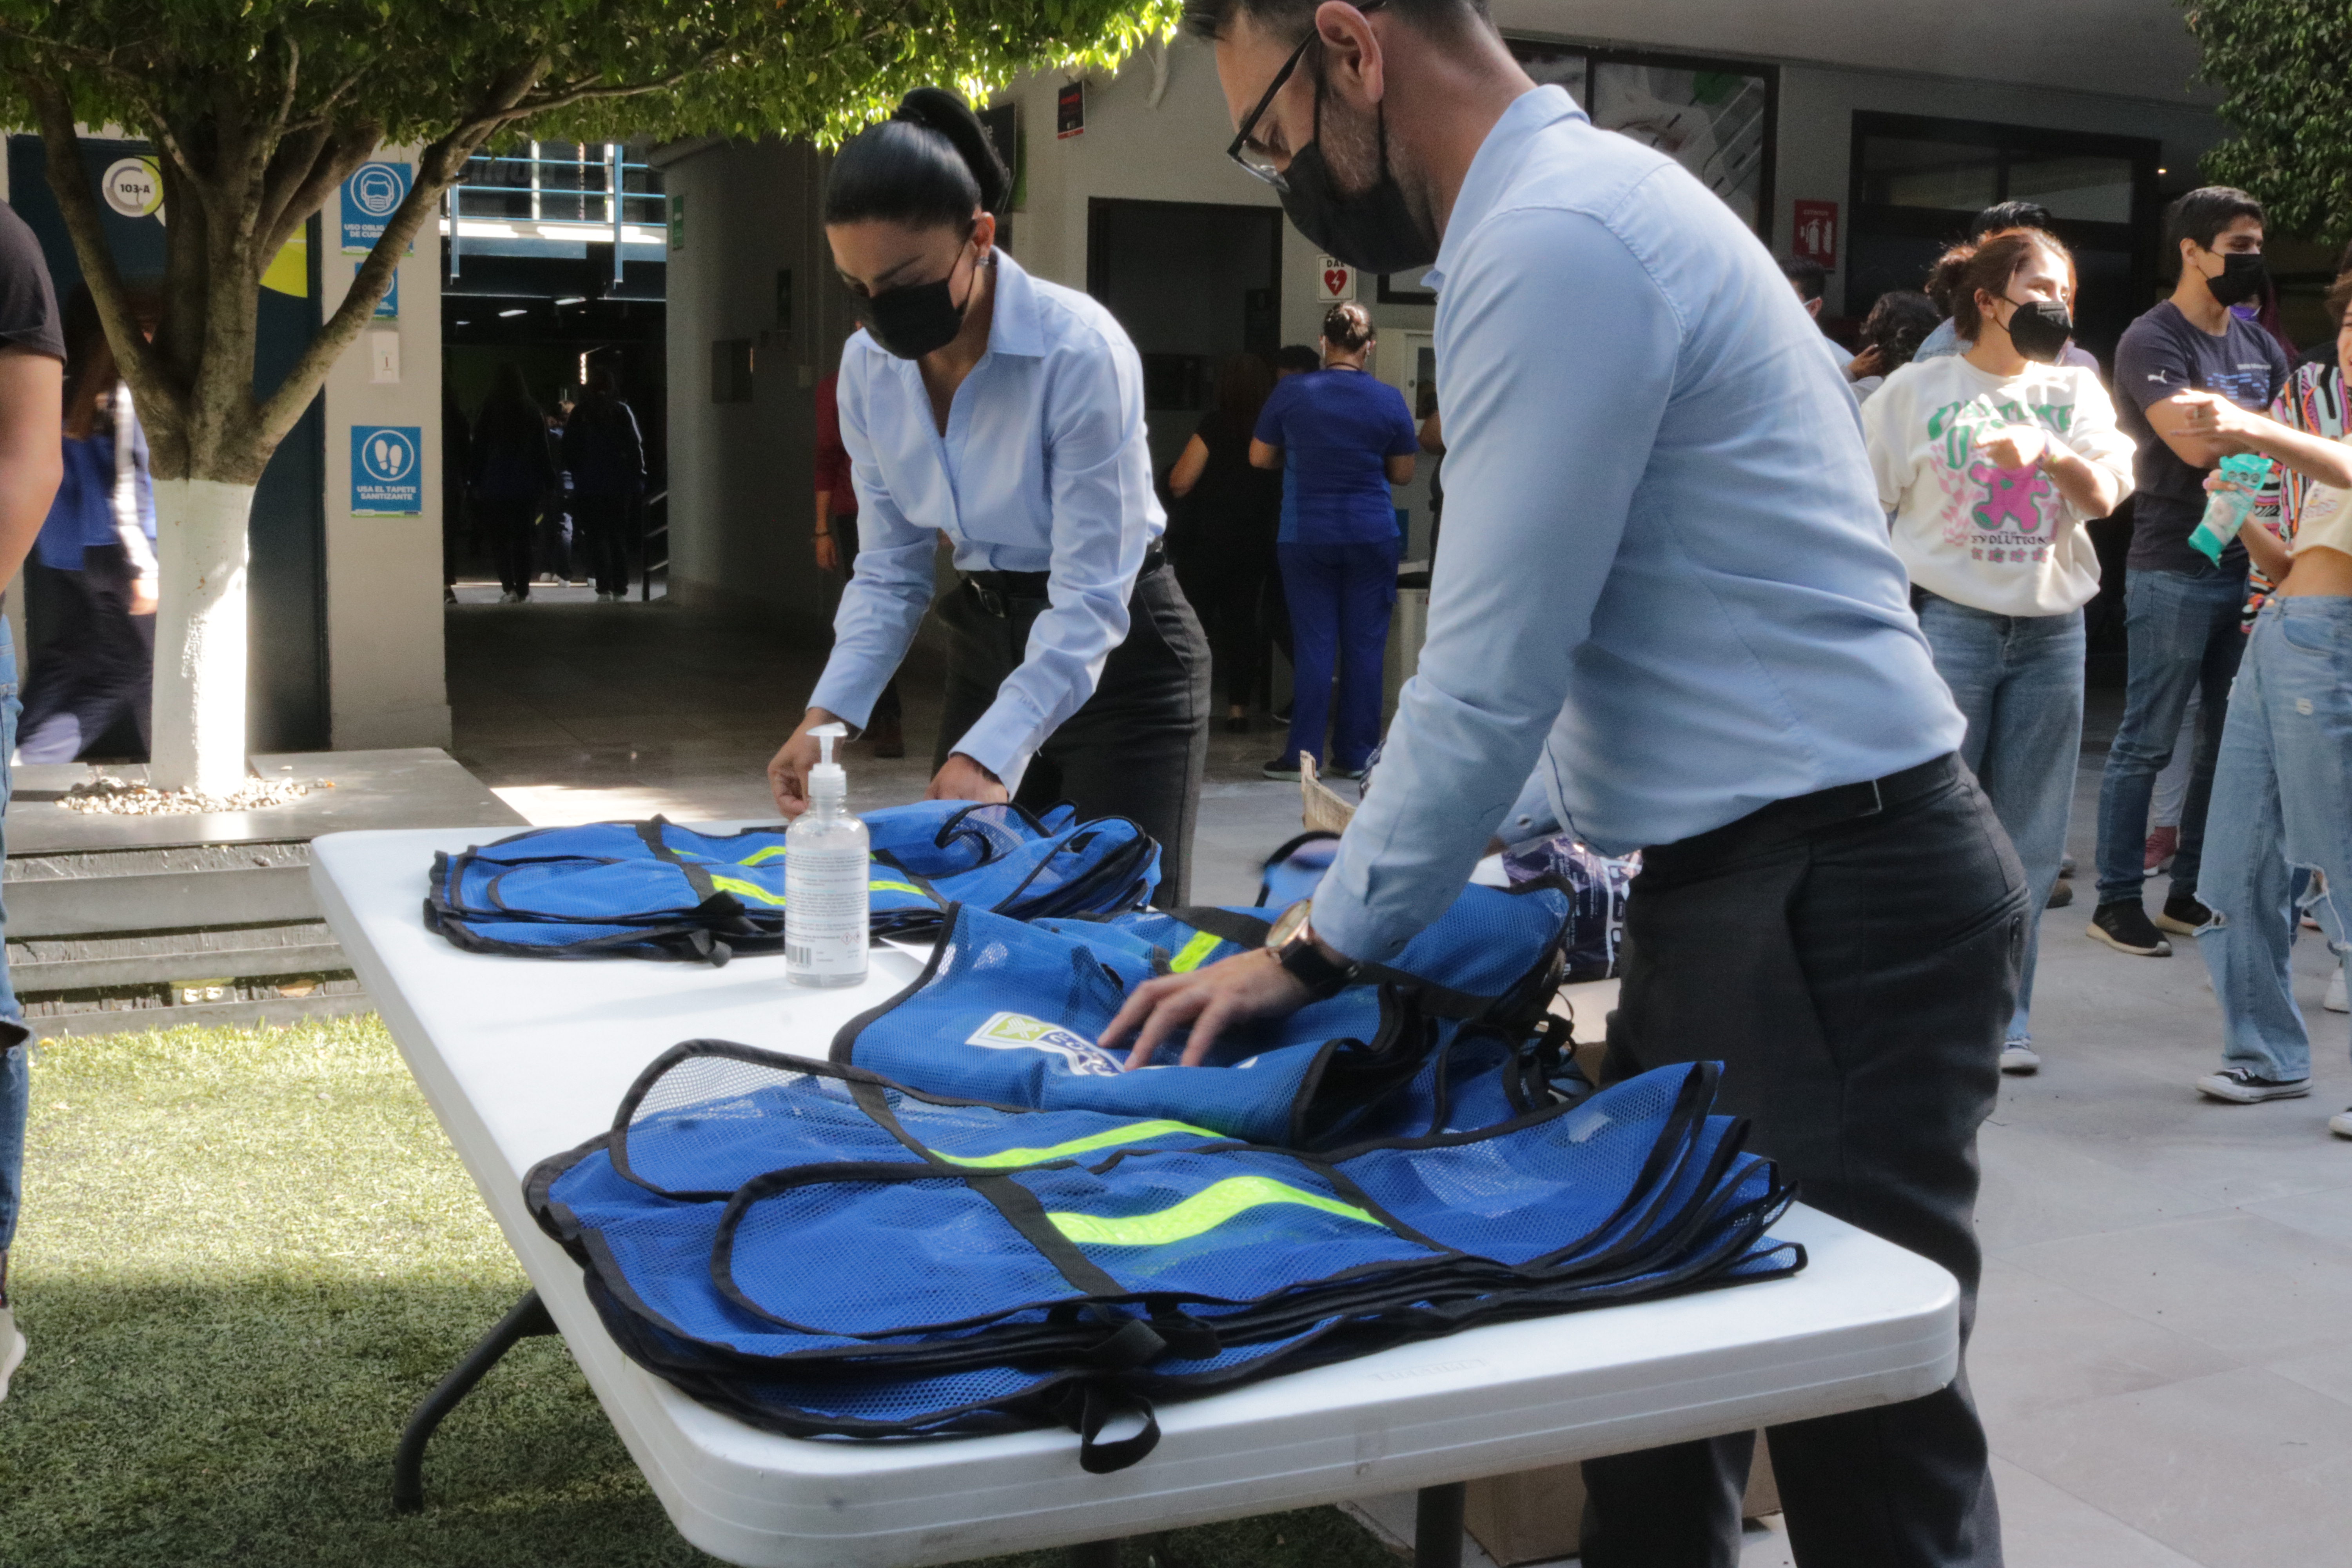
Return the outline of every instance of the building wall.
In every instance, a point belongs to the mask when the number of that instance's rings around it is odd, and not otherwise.
[[[823,159],[810,147],[771,142],[709,144],[665,164],[671,202],[685,201],[684,245],[668,255],[667,375],[670,401],[670,591],[681,603],[754,616],[803,639],[822,638],[835,589],[813,563],[814,386],[836,364],[846,318],[815,219]],[[712,402],[712,344],[731,339],[752,343],[751,401]],[[793,321],[779,320],[777,273],[792,271]]]
[[[335,750],[449,745],[451,730],[444,663],[441,523],[441,281],[436,247],[429,226],[414,253],[398,263],[400,318],[373,323],[331,368],[326,380],[326,532],[331,732]],[[355,517],[351,509],[351,429],[373,425],[419,426],[422,433],[423,512],[415,517]],[[339,195],[328,205],[320,268],[322,314],[331,316],[350,289],[355,259],[339,250]],[[390,384],[372,380],[372,332],[394,331],[399,342],[400,379]],[[388,150],[378,156],[388,161],[408,155]]]
[[[2163,145],[2168,190],[2192,186],[2197,161],[2222,134],[2222,125],[2208,110],[2186,102],[2126,100],[2104,95],[1801,65],[1780,67],[1772,237],[1776,252],[1786,255],[1798,198],[1837,202],[1842,221],[1851,222],[1852,115],[1865,111],[1979,121],[2068,131],[2157,138]],[[1840,242],[1840,269],[1832,276],[1828,298],[1834,308],[1843,300],[1845,246]]]

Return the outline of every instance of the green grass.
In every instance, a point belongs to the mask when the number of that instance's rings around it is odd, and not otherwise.
[[[167,1568],[218,1563],[255,1568],[356,1564],[377,1568],[628,1568],[713,1562],[677,1537],[559,1340],[525,1341],[440,1428],[426,1459],[427,1512],[396,1517],[388,1503],[390,1450],[407,1412],[528,1283],[374,1016],[260,1030],[188,1029],[48,1042],[33,1066],[26,1205],[11,1261],[10,1288],[32,1350],[0,1412],[0,1564],[26,1568]],[[1387,1568],[1395,1561],[1336,1510],[1317,1510],[1172,1533],[1129,1545],[1131,1568]],[[1059,1552],[996,1560],[991,1568],[1053,1568]]]

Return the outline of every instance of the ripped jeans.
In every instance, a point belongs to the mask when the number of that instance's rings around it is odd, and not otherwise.
[[[2199,895],[2220,917],[2197,937],[2224,1016],[2226,1062],[2282,1081],[2309,1077],[2310,1047],[2306,1023],[2293,995],[2289,957],[2296,931],[2296,895],[2311,869],[2325,872],[2325,898],[2333,907],[2318,912],[2341,964],[2347,955],[2346,915],[2352,915],[2352,597],[2273,597],[2260,612],[2231,690],[2211,794]]]

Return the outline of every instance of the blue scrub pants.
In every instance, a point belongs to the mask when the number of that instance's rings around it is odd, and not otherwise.
[[[1360,771],[1379,742],[1385,647],[1396,589],[1399,541],[1374,543],[1281,543],[1277,549],[1284,592],[1292,624],[1295,683],[1291,724],[1286,757],[1312,753],[1321,765]],[[1335,666],[1340,678],[1336,715],[1329,698]],[[1328,752],[1324,744],[1327,722],[1332,730]]]
[[[5,948],[0,946],[0,1266],[13,1239],[21,1203],[24,1152],[29,1093],[27,1041],[30,1033],[22,1023],[22,1009],[8,984]],[[4,815],[10,787],[9,758],[15,750],[19,701],[14,643],[7,620],[0,616],[0,813]],[[0,1268],[0,1289],[5,1289],[5,1268]],[[0,928],[5,928],[5,914],[0,914]]]

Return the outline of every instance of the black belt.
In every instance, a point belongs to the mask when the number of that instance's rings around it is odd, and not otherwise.
[[[1886,813],[1947,787],[1966,771],[1957,753],[1948,753],[1875,780],[1838,786],[1773,802],[1727,825],[1676,842],[1643,850],[1645,872],[1654,860],[1693,868],[1764,840],[1785,839]]]
[[[1044,604],[1049,601],[1049,572],[1022,573],[997,571],[961,572],[961,580],[984,612],[999,618],[1010,618],[1016,605],[1030,603]],[[1137,575],[1138,583],[1165,565],[1164,551],[1156,543],[1149,548]]]

